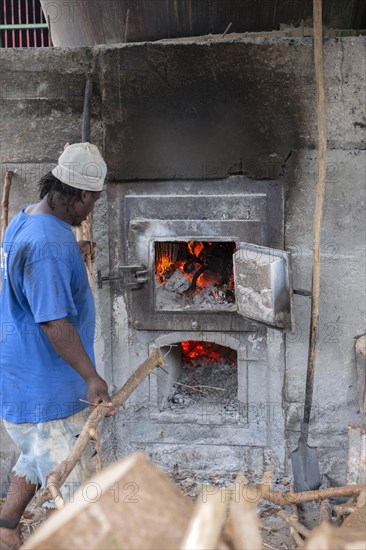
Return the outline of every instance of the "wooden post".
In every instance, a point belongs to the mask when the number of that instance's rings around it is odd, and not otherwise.
[[[5,231],[8,224],[8,219],[9,201],[10,189],[12,181],[13,171],[6,171],[4,178],[3,187],[2,199],[1,206],[2,211],[1,214],[1,235],[0,244],[2,243]]]
[[[311,308],[310,335],[309,339],[308,360],[308,364],[306,384],[306,393],[309,397],[306,401],[304,413],[304,424],[309,424],[313,389],[318,335],[319,315],[320,283],[320,244],[326,172],[327,132],[323,64],[323,45],[322,22],[322,0],[313,0],[314,32],[314,53],[315,73],[317,89],[318,146],[318,171],[313,222],[312,242],[313,240],[312,265]]]
[[[88,276],[89,283],[92,291],[94,295],[95,288],[93,276],[92,258],[93,252],[94,254],[93,245],[91,231],[91,223],[92,217],[90,213],[85,221],[83,221],[81,226],[82,230],[82,240],[89,241],[90,245],[90,250],[85,256],[85,264]]]

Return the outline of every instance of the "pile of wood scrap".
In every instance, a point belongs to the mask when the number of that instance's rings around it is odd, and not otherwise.
[[[203,486],[196,503],[184,496],[168,475],[159,470],[144,454],[133,454],[110,466],[78,490],[73,503],[68,504],[40,527],[26,542],[24,549],[105,549],[128,548],[132,550],[149,549],[197,549],[227,549],[254,550],[268,547],[262,541],[261,526],[257,506],[263,498],[278,506],[277,514],[287,523],[293,535],[296,546],[308,549],[365,549],[365,515],[366,485],[357,485],[300,493],[283,493],[273,490],[267,482],[261,485],[248,484],[247,480],[239,475],[230,499],[227,488]],[[297,503],[313,500],[324,500],[338,496],[352,496],[352,500],[342,506],[334,507],[334,518],[311,531],[301,524],[295,513],[289,513],[285,510]]]

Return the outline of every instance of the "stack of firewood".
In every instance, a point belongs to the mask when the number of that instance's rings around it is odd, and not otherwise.
[[[270,476],[266,475],[262,484],[251,484],[242,476],[238,476],[232,498],[228,499],[228,489],[221,491],[217,487],[203,486],[196,504],[182,493],[169,477],[155,466],[142,454],[131,455],[107,468],[81,487],[75,496],[75,501],[64,507],[60,488],[77,462],[90,438],[95,437],[100,421],[111,410],[100,403],[91,413],[70,455],[48,475],[46,488],[42,491],[39,503],[52,497],[60,511],[32,535],[24,547],[30,549],[95,549],[126,548],[139,550],[160,549],[202,550],[219,549],[255,550],[268,546],[262,541],[261,528],[257,507],[261,500],[269,501],[278,507],[275,512],[288,525],[296,546],[311,549],[365,549],[366,484],[351,484],[345,487],[327,488],[299,493],[290,492],[284,493],[273,489]],[[121,406],[148,375],[163,363],[159,348],[154,350],[112,398],[113,408]],[[320,526],[312,532],[298,520],[297,504],[320,500]],[[353,497],[344,504],[331,507],[329,498]]]
[[[267,481],[261,485],[250,485],[242,475],[238,477],[230,501],[227,490],[222,491],[216,487],[203,486],[196,503],[184,495],[169,477],[153,465],[144,454],[134,454],[110,466],[84,486],[76,493],[74,502],[66,506],[38,529],[26,542],[24,549],[96,549],[127,548],[133,550],[164,549],[199,550],[219,549],[256,550],[267,546],[262,542],[261,527],[257,506],[261,499],[269,500],[278,506],[277,514],[288,524],[297,546],[307,549],[365,549],[365,518],[366,486],[357,485],[300,493],[283,493],[273,490]],[[345,504],[333,507],[333,516],[311,532],[299,522],[294,504],[314,500],[325,501],[328,497],[352,495],[352,499]],[[292,509],[292,513],[285,512],[284,507]]]

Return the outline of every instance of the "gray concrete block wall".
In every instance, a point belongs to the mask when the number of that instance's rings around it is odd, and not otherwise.
[[[321,239],[321,298],[315,382],[313,419],[310,431],[310,444],[318,445],[322,472],[327,473],[332,477],[344,481],[348,441],[347,428],[349,423],[357,419],[357,378],[354,345],[354,338],[364,331],[365,296],[365,222],[364,218],[365,198],[365,150],[345,148],[341,149],[330,149],[327,154],[328,172],[326,183],[324,209]],[[293,252],[294,287],[311,289],[311,233],[316,181],[316,153],[310,150],[301,150],[293,154],[289,163],[289,185],[287,205],[286,248]],[[304,399],[310,317],[310,299],[298,296],[295,299],[296,332],[287,336],[286,365],[286,395],[288,450],[293,450],[296,446]]]
[[[246,38],[215,43],[148,44],[76,49],[0,50],[0,62],[5,75],[1,83],[0,160],[2,172],[17,165],[11,197],[11,218],[22,205],[35,200],[38,176],[55,163],[66,141],[74,142],[80,139],[82,96],[86,76],[90,74],[95,84],[92,124],[92,140],[105,149],[111,175],[122,179],[145,178],[225,178],[230,171],[241,171],[252,177],[275,177],[280,173],[287,178],[286,231],[286,248],[293,252],[295,287],[309,288],[311,263],[311,233],[316,167],[316,125],[315,90],[311,39],[250,39]],[[363,92],[365,81],[365,38],[327,39],[324,43],[329,145],[322,253],[321,328],[315,390],[316,420],[311,429],[311,441],[318,445],[322,471],[328,471],[336,481],[344,481],[347,446],[346,426],[356,413],[356,370],[352,339],[362,332],[364,269],[362,258],[365,240],[361,214],[365,175],[364,142],[365,117]],[[127,328],[125,304],[122,299],[111,304],[108,283],[96,295],[100,333],[96,348],[101,370],[116,388],[125,380],[130,353],[134,346]],[[298,331],[286,338],[286,370],[283,389],[289,452],[296,446],[305,379],[309,310],[309,299],[296,296],[295,301]],[[118,238],[118,228],[108,228],[107,198],[103,196],[94,216],[94,239],[99,241],[97,265],[107,276],[110,270],[108,246]],[[4,465],[14,459],[13,450],[2,436]],[[126,444],[113,433],[113,446],[122,450]]]

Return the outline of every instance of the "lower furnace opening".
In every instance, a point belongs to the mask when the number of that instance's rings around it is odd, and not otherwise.
[[[163,242],[157,241],[155,245],[155,309],[166,310],[197,309],[205,308],[219,310],[235,309],[235,294],[233,268],[233,254],[236,248],[235,242],[221,241],[175,241]]]
[[[175,414],[180,417],[188,415],[199,420],[203,415],[210,416],[212,421],[221,420],[224,415],[226,421],[237,422],[239,413],[238,384],[237,352],[231,348],[210,342],[191,340],[160,348],[165,359],[166,367],[168,379],[160,385],[160,410]]]

